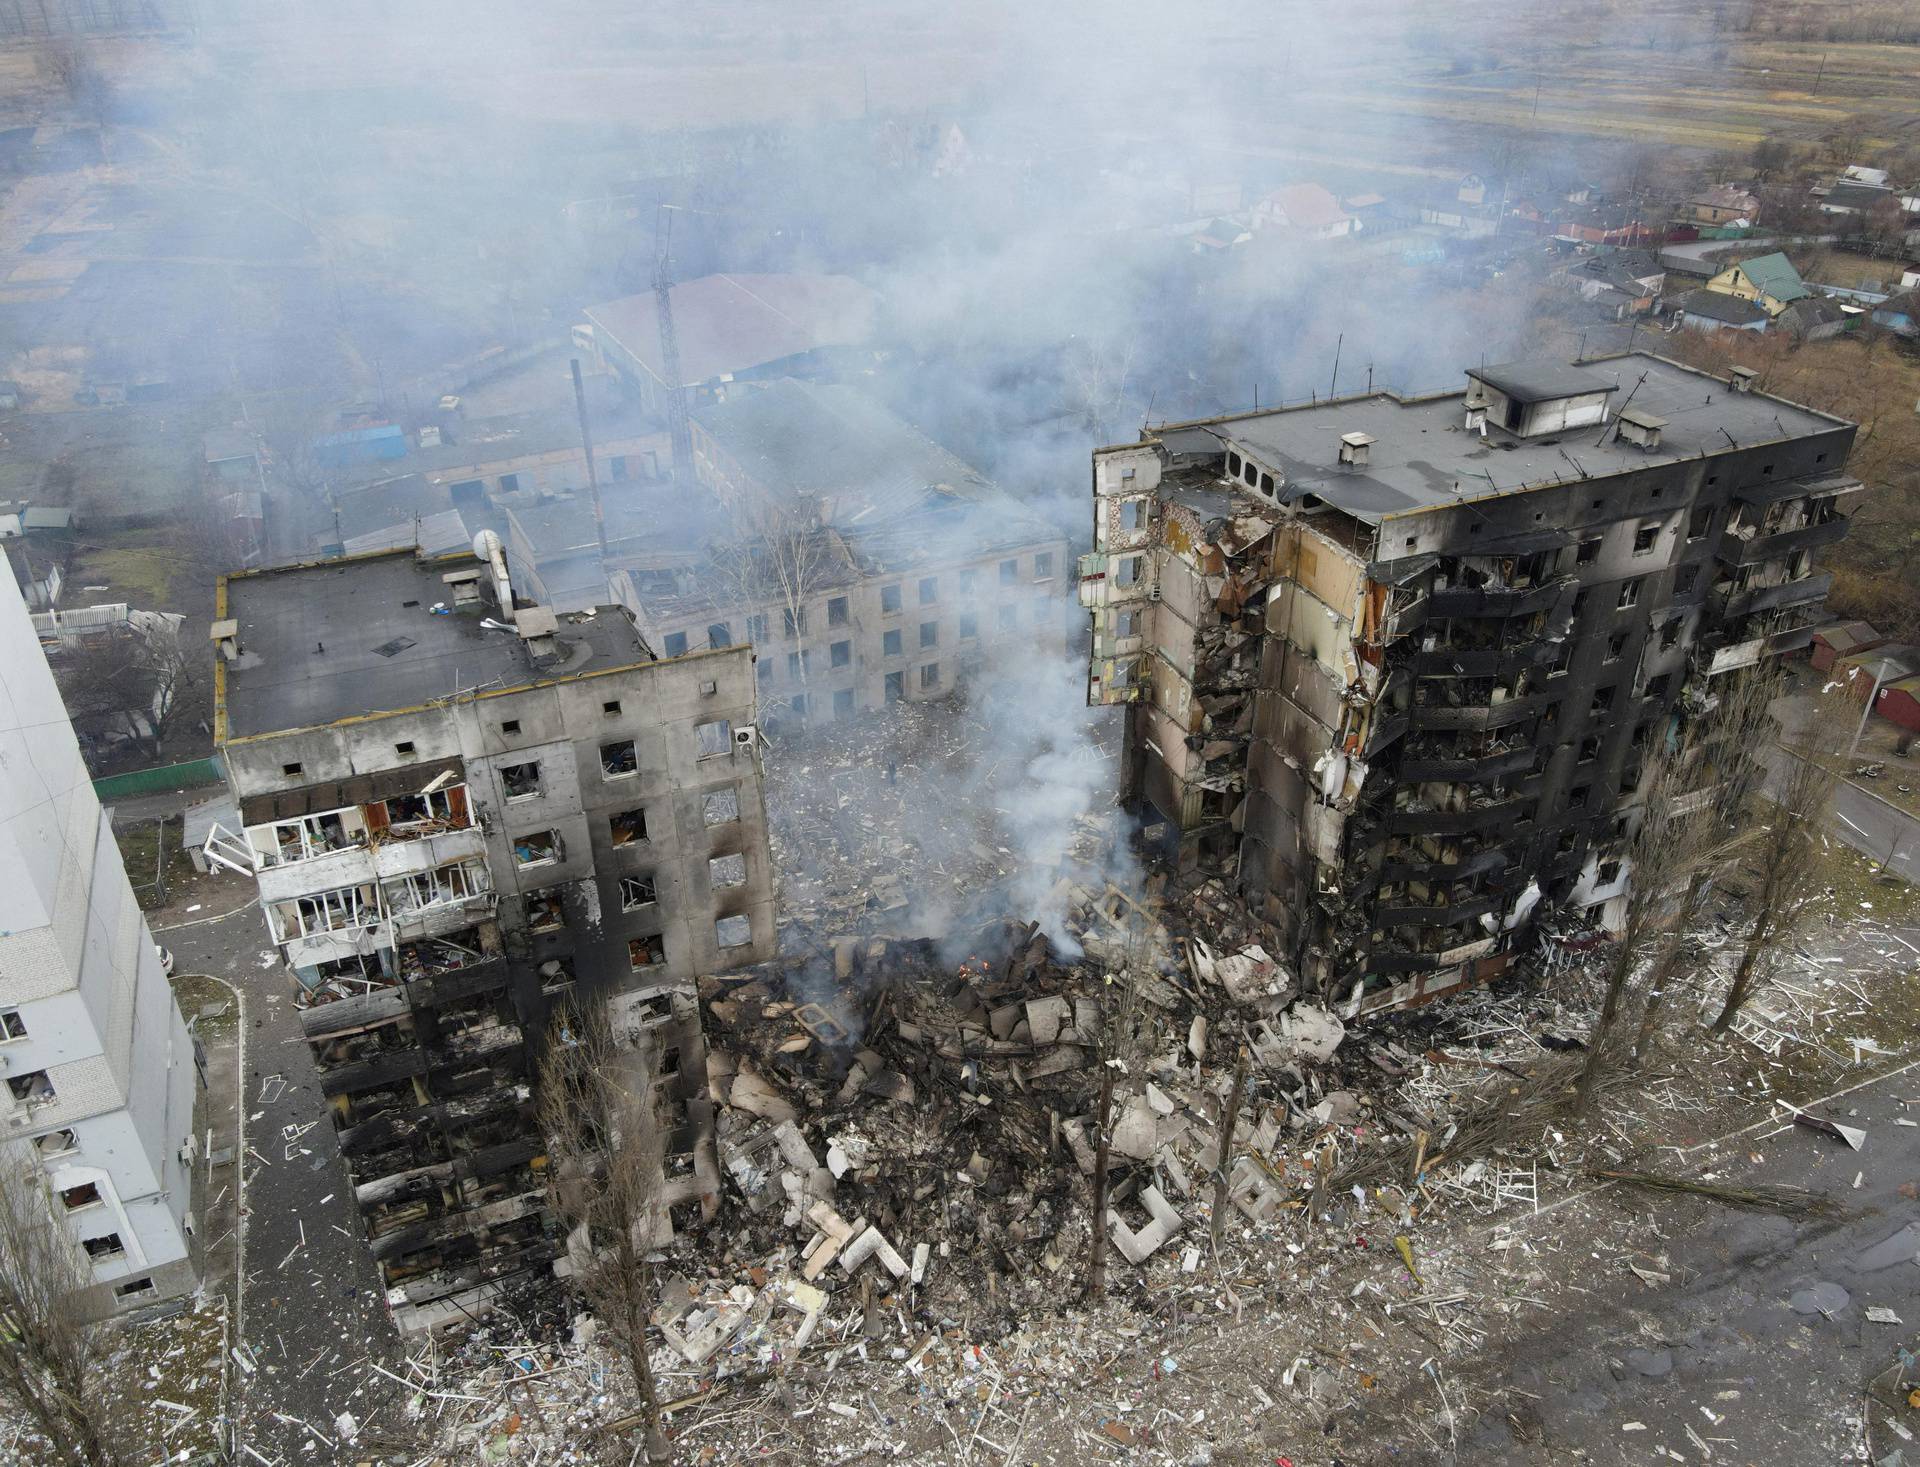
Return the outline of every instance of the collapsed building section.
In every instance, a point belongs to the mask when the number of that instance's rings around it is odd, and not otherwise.
[[[1403,1006],[1503,972],[1540,902],[1616,914],[1649,750],[1729,672],[1808,645],[1831,576],[1815,573],[1813,552],[1845,535],[1853,425],[1646,354],[1574,364],[1522,363],[1470,371],[1465,391],[1411,399],[1377,393],[1304,407],[1164,426],[1094,455],[1095,550],[1080,563],[1080,598],[1094,618],[1090,702],[1128,705],[1126,791],[1185,862],[1222,862],[1279,934],[1306,987],[1355,1009]]]
[[[772,955],[774,924],[750,649],[740,647],[657,660],[624,611],[610,605],[563,617],[520,600],[497,539],[483,533],[473,553],[433,559],[397,551],[226,577],[219,587],[216,732],[244,827],[211,835],[207,855],[254,878],[270,933],[288,967],[370,1240],[402,1327],[428,1326],[487,1299],[505,1279],[543,1264],[555,1253],[534,1100],[541,1048],[555,1015],[607,995],[626,1042],[644,1046],[675,1099],[664,1196],[681,1217],[712,1210],[718,1195],[694,975]]]

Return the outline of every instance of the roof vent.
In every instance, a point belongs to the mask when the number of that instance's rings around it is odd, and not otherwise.
[[[1372,436],[1363,432],[1351,432],[1342,435],[1339,453],[1339,463],[1352,466],[1364,466],[1368,463],[1370,447],[1375,440]]]
[[[210,637],[220,656],[230,663],[238,661],[241,652],[237,619],[221,619],[213,622],[210,629]]]
[[[1663,429],[1669,420],[1630,406],[1616,414],[1617,435],[1620,439],[1638,446],[1648,453],[1659,448]]]
[[[558,626],[557,616],[551,608],[537,606],[522,609],[517,615],[515,624],[530,654],[536,658],[555,655],[561,650],[556,641]]]
[[[1729,384],[1735,392],[1747,393],[1753,390],[1758,373],[1755,369],[1743,366],[1735,366],[1730,369]]]

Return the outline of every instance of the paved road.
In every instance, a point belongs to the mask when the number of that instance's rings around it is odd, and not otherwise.
[[[1788,1183],[1815,1190],[1842,1209],[1834,1217],[1798,1219],[1690,1198],[1615,1197],[1617,1217],[1653,1222],[1672,1282],[1648,1288],[1608,1256],[1608,1239],[1600,1242],[1601,1278],[1579,1307],[1509,1347],[1492,1378],[1503,1398],[1460,1443],[1460,1462],[1534,1464],[1567,1462],[1821,1464],[1863,1460],[1859,1415],[1863,1387],[1920,1334],[1920,1220],[1920,1128],[1896,1124],[1920,1118],[1920,1070],[1912,1068],[1814,1110],[1869,1132],[1861,1152],[1796,1126],[1755,1134],[1678,1159],[1674,1171],[1716,1171],[1723,1181]],[[1874,1412],[1875,1459],[1899,1444]],[[1890,1309],[1904,1324],[1873,1323],[1868,1308]],[[1532,1224],[1536,1232],[1555,1228],[1550,1214]],[[1647,1246],[1622,1241],[1620,1253]]]
[[[353,1460],[337,1443],[335,1420],[344,1411],[365,1419],[367,1391],[386,1393],[383,1381],[363,1362],[370,1357],[387,1365],[397,1345],[372,1263],[363,1242],[345,1169],[289,995],[290,976],[273,956],[258,908],[250,905],[224,918],[161,930],[157,938],[175,953],[178,971],[212,973],[245,990],[248,1015],[243,1109],[247,1133],[244,1308],[242,1338],[257,1368],[236,1377],[238,1438],[273,1464]]]

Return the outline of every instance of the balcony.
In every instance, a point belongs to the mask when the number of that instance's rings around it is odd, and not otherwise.
[[[1411,727],[1416,730],[1459,730],[1488,731],[1527,722],[1537,717],[1549,701],[1545,695],[1537,694],[1494,703],[1453,705],[1441,704],[1416,704],[1410,711]]]
[[[1433,740],[1422,740],[1403,751],[1397,774],[1402,782],[1433,781],[1486,782],[1505,776],[1523,773],[1531,767],[1534,756],[1533,746],[1527,742],[1492,748],[1482,752],[1447,751],[1444,745]]]
[[[373,848],[373,868],[376,875],[383,878],[419,873],[441,866],[486,856],[485,834],[477,826],[429,833],[408,838],[383,840]]]
[[[1759,611],[1805,604],[1824,599],[1831,586],[1834,577],[1829,571],[1780,584],[1733,592],[1727,597],[1723,610],[1724,617],[1735,618]]]
[[[1412,671],[1417,675],[1509,678],[1549,662],[1559,650],[1559,644],[1544,637],[1490,648],[1458,648],[1442,647],[1416,652],[1410,659]]]
[[[1442,857],[1427,857],[1416,851],[1385,857],[1380,868],[1379,879],[1382,884],[1407,881],[1455,881],[1504,872],[1508,866],[1509,854],[1506,846],[1490,841],[1464,841],[1456,844],[1451,861]],[[1502,877],[1501,890],[1513,883]]]
[[[1515,795],[1458,809],[1403,808],[1387,811],[1387,830],[1394,834],[1444,834],[1477,832],[1509,824],[1531,814],[1534,801],[1530,796]]]
[[[1452,926],[1471,921],[1477,921],[1481,916],[1502,911],[1506,905],[1505,897],[1497,893],[1477,893],[1470,896],[1437,904],[1380,904],[1375,911],[1375,924],[1382,928],[1425,925]]]
[[[1716,548],[1716,556],[1722,563],[1739,566],[1779,558],[1797,550],[1815,548],[1836,543],[1847,535],[1850,521],[1835,513],[1831,518],[1768,534],[1757,534],[1745,539],[1732,532],[1723,535]]]
[[[1452,587],[1432,592],[1428,599],[1426,618],[1429,622],[1441,619],[1520,616],[1550,610],[1565,596],[1571,595],[1574,584],[1570,577],[1561,577],[1529,587]]]

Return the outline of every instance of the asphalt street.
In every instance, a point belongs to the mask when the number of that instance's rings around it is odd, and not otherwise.
[[[177,972],[213,974],[243,991],[247,1010],[243,1115],[246,1134],[241,1329],[244,1362],[235,1369],[237,1439],[273,1463],[349,1460],[337,1423],[344,1412],[364,1420],[368,1393],[386,1394],[388,1383],[365,1363],[370,1359],[389,1366],[398,1345],[367,1249],[332,1125],[290,997],[291,977],[274,955],[256,904],[222,917],[156,930],[157,939],[175,953]]]
[[[1660,1255],[1601,1233],[1580,1270],[1581,1305],[1509,1344],[1488,1381],[1501,1399],[1459,1443],[1460,1462],[1530,1464],[1569,1462],[1819,1464],[1864,1460],[1863,1393],[1920,1335],[1920,1067],[1883,1079],[1814,1111],[1868,1133],[1861,1151],[1797,1125],[1759,1131],[1677,1157],[1671,1170],[1686,1175],[1713,1173],[1731,1186],[1760,1181],[1808,1187],[1834,1205],[1832,1216],[1792,1216],[1616,1187],[1590,1217],[1624,1217],[1621,1232],[1644,1233]],[[1889,1373],[1885,1393],[1899,1408],[1873,1411],[1873,1461],[1902,1443],[1886,1424],[1891,1416],[1920,1436],[1920,1412],[1907,1408]],[[1527,1226],[1536,1234],[1574,1221],[1547,1213]],[[1632,1252],[1656,1278],[1632,1275],[1619,1256]]]

